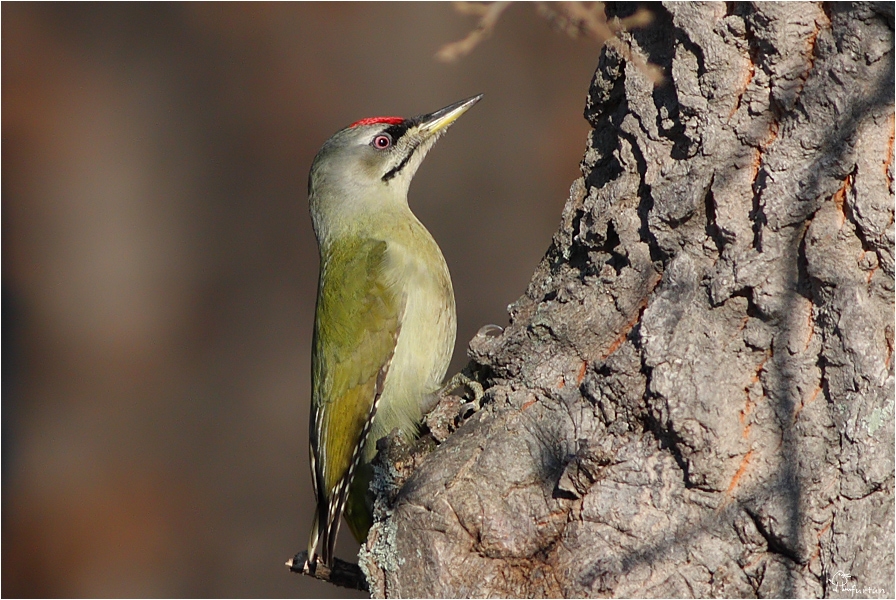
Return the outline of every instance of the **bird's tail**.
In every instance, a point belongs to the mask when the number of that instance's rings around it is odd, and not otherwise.
[[[316,507],[308,544],[306,571],[309,566],[315,563],[317,558],[317,550],[320,540],[319,511]]]
[[[332,499],[323,494],[319,496],[309,539],[308,550],[308,563],[305,569],[310,569],[316,562],[320,562],[332,568],[336,541],[343,511],[345,505],[347,481],[343,480],[337,488],[338,493]]]
[[[306,570],[310,570],[319,562],[323,562],[327,567],[332,567],[335,542],[342,510],[342,506],[337,495],[335,506],[320,484],[322,478],[318,470],[313,444],[310,455],[311,459],[312,485],[316,495],[316,507],[309,539],[307,557]]]

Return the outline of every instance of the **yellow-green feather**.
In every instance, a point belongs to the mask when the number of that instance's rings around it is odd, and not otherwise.
[[[416,436],[427,396],[438,388],[450,360],[455,334],[455,303],[448,268],[436,242],[405,205],[395,212],[384,210],[370,217],[367,229],[379,231],[383,238],[373,239],[356,231],[328,238],[329,242],[322,245],[322,268],[315,328],[311,432],[312,454],[318,498],[318,516],[310,543],[323,542],[321,556],[330,556],[339,514],[343,508],[348,524],[359,543],[365,539],[372,520],[366,496],[372,473],[370,463],[376,451],[376,441],[396,428],[410,440]],[[379,398],[367,439],[360,445],[363,429],[375,400]],[[354,451],[360,452],[353,482],[346,480]],[[338,487],[343,482],[351,488]]]
[[[327,523],[338,485],[348,474],[366,423],[370,417],[374,401],[381,390],[388,365],[394,352],[403,308],[403,298],[385,273],[387,245],[385,241],[353,237],[342,239],[330,246],[322,261],[315,325],[312,362],[313,380],[311,422],[312,426],[312,450],[315,459],[320,524]],[[324,533],[337,523],[332,522],[323,528]]]

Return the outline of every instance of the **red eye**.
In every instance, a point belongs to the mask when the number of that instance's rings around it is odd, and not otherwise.
[[[385,134],[380,134],[374,138],[372,143],[375,148],[380,149],[386,149],[392,145],[392,139],[389,135]]]

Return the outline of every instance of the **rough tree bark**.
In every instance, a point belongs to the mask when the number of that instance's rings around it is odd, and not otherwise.
[[[360,558],[375,596],[850,596],[893,597],[894,403],[893,4],[670,4],[656,8],[653,24],[622,39],[667,74],[658,88],[611,46],[604,48],[587,100],[586,117],[593,126],[579,179],[573,184],[560,228],[523,297],[511,306],[511,326],[483,331],[469,344],[473,368],[487,388],[484,407],[455,428],[458,400],[446,399],[428,420],[432,434],[410,449],[394,438],[385,441],[377,482],[377,521]]]

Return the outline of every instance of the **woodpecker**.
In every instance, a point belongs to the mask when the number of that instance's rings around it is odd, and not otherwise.
[[[482,98],[481,94],[415,118],[379,117],[362,119],[336,133],[323,146],[312,163],[309,179],[309,205],[320,254],[320,271],[313,339],[310,444],[312,480],[316,498],[316,508],[309,541],[307,571],[320,562],[332,567],[334,547],[343,511],[354,537],[362,544],[373,521],[366,498],[377,441],[396,428],[409,439],[416,438],[427,400],[439,389],[452,355],[456,330],[455,301],[448,266],[435,240],[408,207],[408,188],[427,152],[455,120]]]

